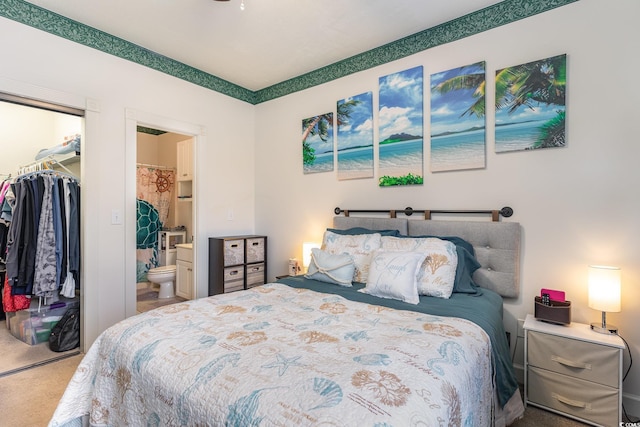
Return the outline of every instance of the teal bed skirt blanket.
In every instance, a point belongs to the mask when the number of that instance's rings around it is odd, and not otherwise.
[[[421,296],[419,304],[415,305],[396,300],[380,298],[357,291],[364,288],[364,284],[354,283],[352,287],[345,287],[305,278],[301,275],[281,278],[277,282],[296,288],[305,288],[318,292],[337,294],[349,300],[388,307],[393,309],[414,311],[439,316],[456,317],[468,320],[480,326],[487,334],[491,340],[493,360],[499,403],[502,408],[518,389],[518,384],[512,364],[502,316],[503,310],[503,301],[501,296],[488,289],[481,289],[477,294],[453,293],[449,299]]]

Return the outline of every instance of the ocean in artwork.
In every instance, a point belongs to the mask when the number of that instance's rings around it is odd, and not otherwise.
[[[379,144],[379,172],[380,176],[402,176],[410,173],[421,176],[423,172],[423,138],[411,140],[402,141],[386,144]]]
[[[346,98],[337,102],[337,115],[338,119],[337,132],[337,176],[339,180],[370,178],[374,177],[373,124],[373,92],[367,92],[352,97]]]
[[[485,136],[485,100],[484,91],[479,89],[485,85],[485,64],[484,61],[436,73],[431,75],[431,110],[430,171],[435,172],[484,168],[486,164]]]
[[[431,171],[435,172],[459,169],[468,169],[483,168],[485,165],[485,128],[468,131],[454,133],[431,137]]]
[[[373,161],[373,145],[370,146],[344,149],[338,151],[338,179],[369,178],[373,176],[373,170],[374,166]]]
[[[314,163],[310,165],[304,165],[304,173],[313,173],[328,172],[333,171],[334,165],[334,155],[333,150],[329,152],[321,153],[320,154],[316,153]]]
[[[526,150],[535,148],[535,144],[539,137],[542,125],[546,123],[546,119],[541,121],[529,121],[525,122],[500,125],[496,125],[495,130],[495,153],[513,151]]]

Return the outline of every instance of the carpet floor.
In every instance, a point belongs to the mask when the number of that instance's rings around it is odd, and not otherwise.
[[[48,424],[66,387],[82,358],[84,354],[79,354],[58,361],[5,376],[0,378],[0,394],[2,398],[0,402],[0,411],[2,415],[0,425],[15,427],[42,427]]]

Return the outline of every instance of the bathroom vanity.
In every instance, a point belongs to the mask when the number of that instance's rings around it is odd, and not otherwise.
[[[194,290],[193,289],[193,246],[191,242],[187,244],[176,244],[176,248],[177,252],[176,257],[176,295],[188,300],[193,299]]]

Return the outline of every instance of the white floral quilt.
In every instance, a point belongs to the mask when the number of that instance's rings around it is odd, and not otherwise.
[[[77,425],[83,416],[96,426],[399,426],[486,426],[492,424],[493,390],[490,340],[481,328],[466,320],[396,310],[347,300],[341,297],[273,283],[248,290],[171,305],[124,320],[104,332],[91,347],[75,373],[49,426]]]

